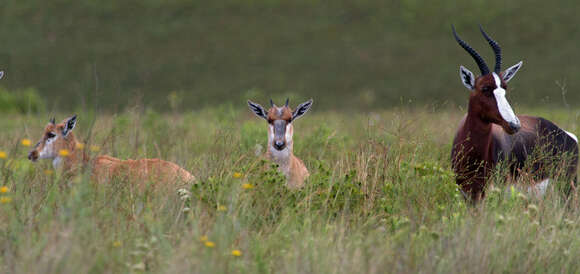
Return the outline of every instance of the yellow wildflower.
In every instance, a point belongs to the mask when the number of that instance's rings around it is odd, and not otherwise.
[[[6,204],[11,202],[12,200],[12,198],[10,197],[0,197],[0,204]]]
[[[223,205],[220,205],[217,207],[217,211],[226,211],[227,209],[227,207]]]
[[[54,172],[52,169],[46,169],[45,171],[44,169],[44,174],[49,176],[55,173]]]
[[[7,157],[7,153],[3,151],[0,151],[0,159],[6,159]]]
[[[90,149],[92,152],[96,152],[100,151],[100,147],[96,145],[92,145],[90,148]]]
[[[207,241],[204,243],[206,247],[211,248],[213,248],[215,245],[215,243],[211,241]]]
[[[0,188],[0,193],[6,193],[10,191],[8,187],[7,186],[3,186],[1,187]]]
[[[75,149],[83,150],[85,147],[86,146],[82,143],[76,143],[75,147],[77,148]]]
[[[238,257],[242,255],[242,252],[240,250],[234,249],[236,250],[232,250],[231,255]]]
[[[204,242],[208,241],[208,237],[206,235],[202,235],[200,238],[201,243],[202,242]]]
[[[247,189],[251,189],[255,187],[253,185],[248,183],[244,183],[242,186],[242,188]]]
[[[68,155],[70,154],[69,151],[66,149],[62,149],[60,150],[59,151],[59,156],[64,157],[70,156]]]
[[[237,179],[237,178],[241,178],[243,174],[239,172],[234,172],[233,175],[233,177]]]
[[[32,143],[30,139],[22,139],[21,141],[21,145],[27,147],[31,146]]]
[[[113,247],[121,247],[122,246],[122,242],[120,241],[114,241],[113,243]]]

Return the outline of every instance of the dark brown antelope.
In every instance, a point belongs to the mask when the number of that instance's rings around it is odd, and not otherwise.
[[[456,181],[465,197],[474,201],[482,199],[485,195],[486,185],[493,170],[500,161],[505,161],[509,168],[510,177],[514,179],[525,174],[530,175],[528,190],[539,196],[544,194],[550,182],[548,167],[564,162],[565,166],[559,165],[564,171],[560,178],[565,178],[575,189],[578,158],[578,141],[575,135],[560,128],[553,123],[543,118],[523,115],[515,115],[505,96],[508,82],[512,79],[521,66],[521,61],[501,73],[501,49],[498,43],[488,36],[480,26],[480,31],[495,53],[496,61],[494,71],[490,71],[482,57],[464,41],[460,39],[452,26],[453,35],[460,46],[464,48],[476,62],[481,72],[481,76],[475,78],[473,73],[460,65],[460,77],[463,84],[471,91],[467,113],[461,121],[453,142],[452,153],[452,166],[456,174]],[[541,159],[531,159],[533,153],[539,153]],[[529,171],[523,171],[526,163]]]
[[[299,105],[294,111],[288,106],[289,100],[287,99],[285,105],[281,107],[276,106],[270,99],[271,108],[267,111],[260,105],[248,100],[248,104],[251,111],[268,122],[268,150],[266,154],[267,158],[275,162],[279,167],[279,171],[283,173],[287,179],[286,185],[290,188],[299,188],[303,186],[305,179],[309,176],[309,172],[303,162],[293,154],[293,122],[302,116],[308,111],[312,104],[313,100],[311,99]]]
[[[100,183],[108,183],[114,178],[120,178],[139,185],[151,181],[160,185],[176,185],[193,183],[195,179],[193,175],[174,163],[158,159],[121,160],[107,155],[99,156],[92,158],[82,149],[82,145],[78,143],[72,131],[77,123],[77,116],[75,115],[57,124],[54,118],[49,121],[42,133],[40,140],[28,154],[28,159],[34,162],[40,159],[51,159],[54,168],[62,168],[65,173],[69,174],[86,164],[91,164],[92,170],[92,179]]]

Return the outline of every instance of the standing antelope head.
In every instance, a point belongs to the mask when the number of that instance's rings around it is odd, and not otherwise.
[[[28,159],[34,162],[39,159],[52,159],[55,167],[59,165],[62,159],[59,155],[59,152],[64,149],[71,151],[75,149],[76,141],[71,131],[74,129],[77,121],[77,116],[75,115],[64,120],[57,125],[54,118],[50,119],[43,132],[40,140],[28,154]]]
[[[279,152],[292,152],[293,148],[293,126],[292,122],[302,116],[308,111],[314,101],[311,99],[301,104],[293,111],[288,105],[289,101],[287,98],[285,105],[281,107],[275,105],[272,100],[270,100],[271,108],[267,111],[260,105],[248,100],[248,104],[251,111],[268,122],[268,145],[270,151],[276,154]]]
[[[500,45],[487,35],[480,25],[480,31],[494,51],[496,58],[496,64],[493,72],[490,71],[482,57],[472,48],[465,42],[459,38],[453,26],[452,27],[453,35],[460,46],[464,48],[473,58],[477,64],[481,72],[481,76],[475,78],[473,73],[464,67],[460,65],[460,77],[463,84],[471,91],[469,103],[469,111],[478,116],[485,122],[490,123],[494,123],[500,126],[509,134],[515,134],[521,127],[520,121],[516,115],[505,97],[507,88],[507,84],[515,75],[522,65],[522,61],[502,72],[501,67],[502,58]]]

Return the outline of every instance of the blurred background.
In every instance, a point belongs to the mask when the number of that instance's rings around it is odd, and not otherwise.
[[[136,104],[142,104],[159,111],[200,109],[216,105],[245,106],[245,100],[250,98],[264,104],[271,97],[280,102],[290,96],[294,105],[313,96],[317,109],[381,109],[404,105],[465,106],[469,94],[460,82],[458,69],[461,64],[478,73],[477,66],[467,53],[455,43],[449,26],[454,23],[459,35],[483,55],[491,68],[494,63],[492,51],[480,34],[478,24],[482,24],[490,35],[501,44],[504,55],[504,69],[523,59],[524,66],[510,83],[510,98],[514,105],[578,108],[580,100],[580,36],[578,11],[580,2],[531,0],[526,2],[493,0],[461,1],[380,0],[338,1],[227,0],[219,1],[152,0],[4,0],[0,5],[0,68],[7,72],[0,84],[0,111],[64,111],[82,108],[114,112]]]

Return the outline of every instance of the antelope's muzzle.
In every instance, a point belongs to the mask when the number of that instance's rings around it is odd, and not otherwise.
[[[521,126],[520,124],[512,122],[510,122],[509,125],[513,132],[516,133],[520,130]]]
[[[283,150],[285,147],[285,142],[281,141],[275,141],[274,143],[274,147],[278,150]]]
[[[28,159],[34,162],[35,161],[38,159],[39,155],[38,151],[35,149],[34,149],[30,151],[28,155]]]
[[[287,121],[283,120],[277,120],[273,122],[274,126],[274,140],[273,144],[274,148],[280,151],[284,149],[286,146],[285,138],[286,132]]]

